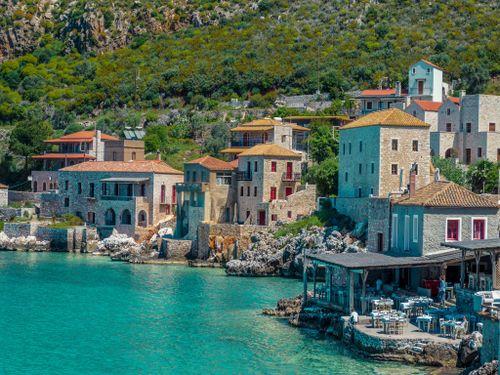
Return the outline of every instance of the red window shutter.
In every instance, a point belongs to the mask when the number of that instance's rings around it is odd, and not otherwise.
[[[277,168],[277,163],[274,161],[272,161],[271,164],[271,172],[276,172]]]
[[[271,187],[270,190],[270,200],[275,200],[276,198],[276,187]]]
[[[485,239],[485,220],[481,219],[475,219],[473,222],[473,238],[474,240],[478,240]]]
[[[456,241],[460,240],[459,239],[459,220],[448,220],[447,223],[447,240]]]
[[[175,185],[173,186],[172,187],[172,204],[176,204],[176,189]]]

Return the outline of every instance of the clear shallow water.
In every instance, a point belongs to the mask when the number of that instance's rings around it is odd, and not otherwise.
[[[314,332],[292,328],[281,320],[260,315],[261,308],[274,306],[278,298],[300,294],[301,285],[298,281],[273,278],[229,278],[220,270],[191,268],[176,266],[131,265],[113,262],[109,259],[50,253],[39,254],[4,252],[0,254],[0,373],[61,374],[78,373],[99,374],[202,373],[206,374],[317,373],[342,374],[421,374],[423,370],[399,365],[367,361],[353,356],[336,341],[315,338]]]

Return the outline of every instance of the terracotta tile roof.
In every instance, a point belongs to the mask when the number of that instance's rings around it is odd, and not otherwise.
[[[230,163],[210,156],[205,156],[188,162],[185,164],[197,164],[201,165],[210,170],[218,171],[227,170],[232,170],[236,168]]]
[[[235,159],[232,161],[228,163],[230,164],[236,169],[238,167],[239,161],[238,159]]]
[[[441,67],[427,60],[423,59],[419,60],[433,67],[442,71],[444,71],[446,70]]]
[[[452,182],[446,181],[437,181],[418,189],[413,196],[405,195],[395,201],[397,205],[413,205],[429,207],[485,208],[498,208],[498,203],[495,203],[492,199],[476,194],[461,186]]]
[[[234,132],[249,131],[263,131],[272,130],[276,126],[291,126],[292,130],[299,131],[309,131],[309,129],[294,123],[279,121],[274,119],[268,118],[259,119],[255,120],[245,123],[241,124],[235,128],[230,130]]]
[[[249,147],[230,147],[228,148],[223,149],[219,152],[223,153],[234,154],[240,154],[240,153],[249,149]]]
[[[0,189],[8,189],[8,186],[1,183],[0,184]]]
[[[46,140],[45,143],[64,143],[81,142],[85,141],[90,142],[95,135],[96,135],[96,131],[81,131],[70,134],[68,134],[58,138]],[[108,140],[116,141],[120,140],[116,137],[112,136],[102,133],[100,138],[105,141]]]
[[[91,160],[95,159],[95,157],[91,155],[82,153],[72,153],[68,154],[64,153],[47,153],[45,154],[44,154],[32,156],[32,159],[84,159]]]
[[[239,154],[240,157],[245,156],[265,156],[280,157],[301,158],[300,154],[275,144],[260,144],[262,145],[257,145],[247,150],[246,150]]]
[[[414,100],[414,104],[415,103],[425,111],[438,112],[438,111],[442,104],[442,102],[438,102],[422,100]]]
[[[460,104],[460,98],[456,97],[448,97],[449,100],[458,105]]]
[[[373,112],[362,117],[340,128],[340,130],[370,126],[381,126],[379,125],[388,126],[415,127],[429,127],[430,125],[411,115],[399,109],[393,108],[390,109]]]
[[[141,173],[173,174],[178,175],[183,175],[183,172],[177,170],[160,160],[143,160],[141,161],[92,161],[80,163],[78,164],[60,169],[60,171],[89,172],[118,172]]]
[[[360,97],[361,96],[384,96],[395,95],[396,93],[396,89],[368,89],[361,91]]]

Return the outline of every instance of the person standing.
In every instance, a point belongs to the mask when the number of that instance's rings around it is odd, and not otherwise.
[[[438,293],[438,299],[441,305],[444,305],[445,301],[446,289],[447,283],[446,285],[445,277],[446,276],[442,275],[440,277]]]

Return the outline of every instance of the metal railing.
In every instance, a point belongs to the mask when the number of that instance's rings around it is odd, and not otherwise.
[[[237,181],[251,181],[252,179],[252,175],[251,171],[240,171],[236,172],[236,177]]]
[[[300,181],[302,176],[300,172],[292,173],[284,172],[282,176],[282,181],[293,182]]]

